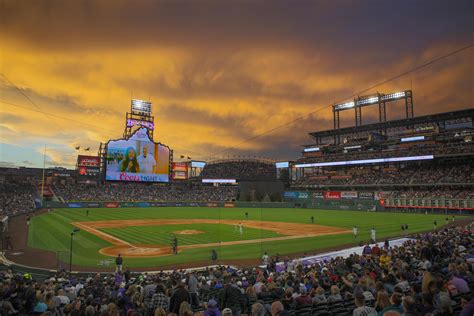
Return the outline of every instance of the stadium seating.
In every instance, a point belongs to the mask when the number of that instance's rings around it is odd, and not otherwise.
[[[396,310],[401,315],[472,315],[474,310],[474,276],[473,271],[474,227],[472,223],[467,226],[446,228],[440,231],[416,236],[399,247],[386,248],[390,256],[388,265],[381,266],[376,255],[352,255],[345,259],[340,257],[303,267],[298,259],[294,268],[281,272],[275,272],[271,263],[266,268],[252,267],[240,269],[224,266],[194,272],[178,271],[154,273],[136,273],[94,274],[71,277],[62,270],[56,276],[45,280],[35,280],[29,273],[19,274],[6,270],[0,272],[0,314],[5,315],[25,314],[52,315],[155,315],[156,309],[164,315],[171,312],[170,302],[190,301],[187,286],[192,278],[198,284],[199,304],[193,307],[193,313],[211,315],[213,306],[220,310],[229,308],[253,315],[283,315],[316,316],[351,315],[356,308],[354,296],[365,297],[365,306],[376,309],[379,315],[384,315],[385,311]],[[336,286],[342,298],[331,303],[325,302],[299,306],[294,303],[303,292],[315,297],[315,290],[319,288],[318,297],[330,297],[330,286]],[[392,300],[388,301],[378,300],[384,295]]]
[[[276,180],[276,168],[274,163],[255,159],[231,159],[229,160],[219,161],[208,163],[203,170],[200,176],[201,178],[222,179],[254,180]]]
[[[101,186],[80,184],[72,185],[56,185],[54,189],[57,196],[67,201],[229,201],[236,198],[238,190],[233,186],[222,186],[216,187],[212,186],[196,185],[191,186],[187,185],[152,185],[140,183],[108,183]]]

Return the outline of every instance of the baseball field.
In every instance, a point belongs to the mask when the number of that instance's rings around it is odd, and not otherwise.
[[[222,263],[237,263],[260,258],[264,252],[273,255],[313,253],[328,249],[359,244],[369,240],[371,227],[376,228],[378,241],[390,237],[399,237],[401,233],[400,226],[407,223],[409,233],[431,230],[435,219],[440,227],[444,225],[446,216],[417,214],[321,210],[285,208],[245,208],[161,207],[149,208],[88,209],[58,209],[33,217],[29,226],[28,239],[28,247],[53,251],[63,255],[59,259],[68,262],[71,237],[71,231],[79,229],[73,236],[73,265],[89,268],[113,267],[113,260],[119,252],[124,258],[124,265],[133,268],[159,268],[163,266],[184,265],[195,266],[211,264],[211,250],[215,249],[218,254],[218,261]],[[172,242],[176,236],[178,243],[178,253],[173,255]],[[354,238],[352,231],[354,224],[359,228],[359,238]]]

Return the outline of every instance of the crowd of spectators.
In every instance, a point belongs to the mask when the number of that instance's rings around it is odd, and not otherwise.
[[[300,162],[308,163],[311,162],[320,162],[339,161],[352,160],[369,159],[382,158],[397,157],[410,156],[433,155],[438,156],[460,154],[474,153],[474,142],[466,143],[462,143],[438,144],[418,146],[408,147],[402,147],[398,146],[389,148],[380,148],[380,147],[358,151],[343,152],[342,150],[343,146],[341,144],[341,150],[337,152],[332,152],[316,157],[307,157],[300,159]]]
[[[392,247],[387,240],[384,247],[366,245],[362,252],[304,265],[304,261],[284,259],[283,269],[276,269],[277,257],[263,258],[267,263],[266,267],[237,268],[222,266],[193,272],[179,271],[155,273],[131,273],[128,269],[111,274],[97,274],[86,277],[72,276],[63,273],[44,281],[35,280],[27,273],[22,275],[7,271],[0,272],[0,311],[2,315],[71,315],[76,316],[117,315],[175,315],[234,316],[245,314],[256,316],[298,315],[305,316],[351,315],[355,316],[434,315],[452,315],[471,316],[474,312],[474,240],[473,223],[467,226],[446,228],[440,231],[414,236],[402,245]]]
[[[25,182],[4,182],[0,184],[0,215],[5,215],[12,216],[33,211],[35,208],[34,197],[36,196],[36,192],[34,187],[31,183]]]
[[[400,167],[382,168],[370,166],[362,167],[358,166],[352,168],[334,171],[334,175],[318,174],[312,174],[299,179],[292,184],[295,185],[397,185],[456,184],[470,184],[474,183],[474,168],[471,162],[467,163],[439,164],[429,162],[420,164],[410,164],[402,168]]]
[[[56,195],[66,201],[128,201],[132,202],[141,201],[185,201],[189,202],[200,201],[231,201],[237,197],[238,188],[234,186],[219,186],[219,187],[199,185],[155,185],[140,183],[107,183],[103,185],[76,184],[58,185],[53,188]]]
[[[242,180],[276,180],[276,168],[274,163],[266,162],[255,160],[228,160],[230,161],[225,161],[210,163],[206,164],[200,176],[201,178],[228,179],[228,178]]]
[[[419,198],[448,199],[474,199],[474,191],[466,189],[464,190],[460,190],[452,189],[454,190],[447,189],[443,190],[439,189],[434,189],[432,190],[407,190],[393,191],[388,194],[388,197],[397,198],[407,198],[411,199],[415,198]]]

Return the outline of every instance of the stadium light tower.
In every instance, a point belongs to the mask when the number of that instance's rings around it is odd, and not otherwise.
[[[131,99],[131,111],[126,113],[126,118],[124,134],[124,138],[128,139],[133,133],[136,129],[144,127],[147,129],[147,133],[151,141],[153,141],[154,122],[154,118],[152,115],[152,103],[148,101],[141,100],[135,99]]]
[[[376,93],[371,95],[359,96],[352,101],[333,105],[333,117],[334,129],[340,129],[340,112],[345,110],[354,109],[355,113],[355,126],[362,126],[362,107],[373,105],[378,105],[379,109],[379,122],[386,122],[386,103],[403,99],[405,100],[405,106],[406,118],[412,118],[414,115],[413,95],[411,90],[406,90],[404,91],[396,92],[385,94]]]
[[[72,266],[73,242],[73,236],[81,230],[78,228],[74,228],[70,235],[70,256],[69,269],[70,275],[72,272]]]

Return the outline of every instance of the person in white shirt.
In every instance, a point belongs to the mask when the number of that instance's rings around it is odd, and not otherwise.
[[[371,231],[371,238],[373,243],[377,242],[376,241],[376,232],[375,228],[372,228]]]
[[[155,173],[156,161],[152,154],[148,154],[148,147],[144,146],[142,155],[139,156],[137,160],[140,166],[140,173],[144,173],[149,174]]]
[[[357,238],[358,232],[358,227],[356,226],[353,227],[353,232],[354,238]]]

